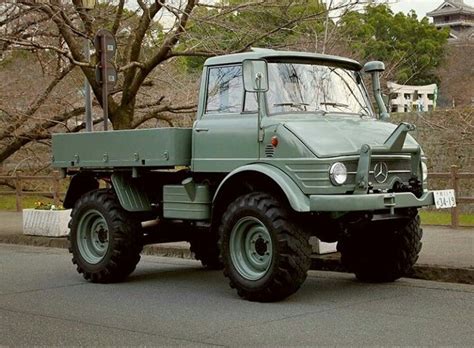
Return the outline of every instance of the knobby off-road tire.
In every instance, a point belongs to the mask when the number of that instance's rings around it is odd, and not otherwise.
[[[341,260],[344,266],[356,275],[357,279],[366,282],[391,282],[410,273],[417,260],[421,247],[422,230],[420,226],[420,219],[418,215],[414,215],[403,223],[399,222],[382,230],[378,230],[373,226],[363,230],[355,231],[340,240],[337,247],[341,254]]]
[[[140,253],[142,249],[140,223],[121,207],[113,190],[107,189],[92,191],[83,195],[76,203],[71,215],[69,240],[70,244],[69,250],[73,256],[72,261],[77,267],[77,271],[83,274],[84,279],[97,283],[105,283],[121,281],[133,272],[140,259]]]
[[[310,260],[311,248],[308,241],[308,237],[291,221],[289,211],[272,196],[265,193],[256,192],[241,196],[231,203],[222,218],[219,230],[220,237],[219,246],[224,267],[224,275],[229,278],[231,287],[236,288],[239,296],[251,301],[269,302],[281,300],[296,292],[305,280],[310,266]]]
[[[201,263],[206,269],[213,270],[219,270],[223,268],[219,255],[218,241],[218,237],[216,235],[212,235],[210,231],[196,231],[196,237],[190,240],[190,250],[193,255],[195,259],[201,261]]]

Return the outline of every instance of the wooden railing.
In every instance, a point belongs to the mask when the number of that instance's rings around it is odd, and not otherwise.
[[[16,209],[18,212],[22,211],[22,197],[30,195],[39,196],[52,197],[55,205],[61,205],[60,196],[65,194],[60,192],[60,183],[61,179],[58,172],[53,172],[51,176],[25,176],[21,175],[17,172],[15,176],[0,176],[0,180],[3,180],[7,182],[13,182],[15,190],[13,191],[0,191],[0,195],[16,195]],[[51,191],[26,191],[23,189],[24,185],[22,184],[26,181],[52,181],[52,187]]]
[[[474,197],[463,197],[459,195],[460,189],[459,181],[462,179],[474,179],[474,173],[460,173],[458,166],[452,165],[449,173],[429,173],[429,179],[450,179],[450,188],[454,189],[456,198],[456,207],[451,208],[451,227],[457,229],[459,226],[459,204],[465,204],[474,203]]]
[[[17,173],[15,176],[0,176],[0,180],[14,181],[15,191],[0,191],[0,195],[16,195],[16,205],[17,211],[22,211],[22,197],[26,195],[39,195],[52,196],[55,205],[60,205],[60,196],[65,194],[60,192],[60,183],[61,179],[58,172],[53,172],[52,176],[23,176]],[[460,173],[458,167],[453,165],[450,172],[446,173],[435,172],[429,174],[429,179],[447,179],[451,182],[449,186],[455,190],[457,206],[451,209],[451,224],[452,228],[459,228],[459,204],[465,204],[474,203],[474,197],[463,197],[459,195],[460,189],[459,181],[462,179],[474,179],[474,173]],[[27,180],[48,181],[52,181],[52,192],[24,191],[23,188],[23,181],[29,181]]]

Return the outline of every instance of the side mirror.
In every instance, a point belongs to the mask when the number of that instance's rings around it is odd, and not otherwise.
[[[266,61],[262,60],[253,60],[249,59],[243,61],[243,76],[244,88],[246,92],[266,92],[268,89],[268,70]]]

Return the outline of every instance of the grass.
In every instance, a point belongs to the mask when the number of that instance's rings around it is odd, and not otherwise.
[[[35,202],[42,201],[40,202],[47,203],[52,203],[53,201],[52,199],[46,198],[42,196],[25,196],[22,200],[22,207],[25,208],[35,208]],[[9,211],[16,211],[16,197],[14,196],[0,196],[0,210]]]
[[[420,213],[422,224],[431,225],[451,225],[451,215],[449,210],[445,211],[431,211],[421,210]],[[474,214],[460,214],[459,220],[460,226],[474,226]]]
[[[443,211],[435,211],[421,210],[420,213],[422,224],[431,225],[451,225],[451,216],[449,210]],[[16,210],[16,196],[0,196],[0,210],[12,211]],[[52,203],[54,200],[39,196],[25,196],[22,202],[23,208],[35,208],[35,202],[41,201],[45,203]],[[460,226],[474,226],[474,214],[460,214]]]

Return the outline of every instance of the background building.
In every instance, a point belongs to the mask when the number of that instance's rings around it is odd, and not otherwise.
[[[451,31],[450,34],[450,41],[465,40],[474,40],[474,7],[465,4],[463,0],[445,0],[439,7],[432,11],[427,13],[428,16],[433,18],[433,23],[436,27],[441,28],[449,27]]]
[[[393,82],[386,82],[390,93],[390,108],[391,112],[429,111],[436,109],[437,93],[437,85],[435,84],[420,86],[400,85]]]

